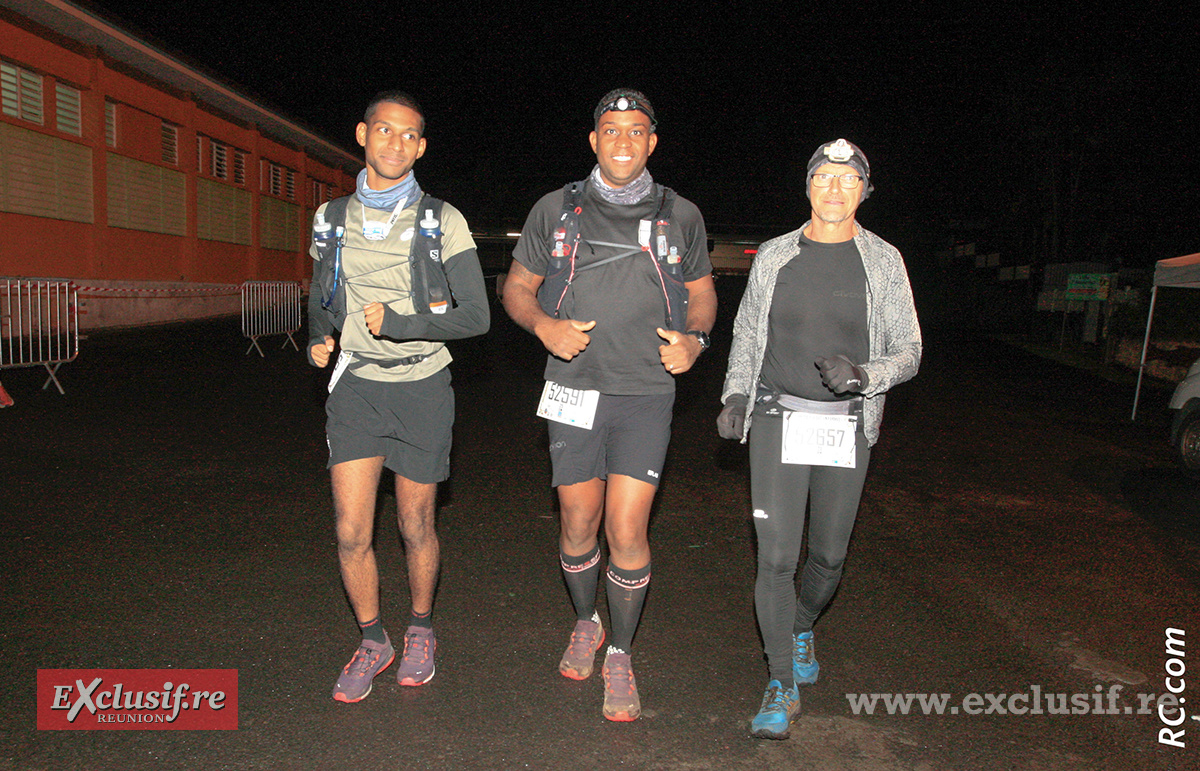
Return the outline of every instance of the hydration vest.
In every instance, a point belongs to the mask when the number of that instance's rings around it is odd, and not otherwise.
[[[441,255],[441,215],[444,201],[428,195],[422,195],[417,215],[430,211],[439,224],[434,236],[424,234],[419,227],[414,227],[409,257],[413,303],[418,313],[445,313],[452,305],[452,297]],[[332,314],[335,326],[340,330],[346,314],[344,277],[341,273],[341,250],[345,242],[346,210],[352,195],[334,199],[327,204],[324,211],[325,222],[331,224],[333,233],[341,233],[323,244],[321,240],[313,237],[318,246],[318,261],[314,269],[314,277],[321,289],[322,305]]]
[[[652,221],[651,246],[598,243],[602,245],[629,249],[615,256],[577,268],[576,259],[579,245],[582,240],[580,229],[581,204],[588,179],[564,185],[562,211],[553,233],[553,246],[546,274],[538,292],[539,304],[548,315],[558,318],[566,292],[579,273],[635,254],[644,253],[653,261],[663,294],[665,327],[680,332],[686,331],[688,293],[682,274],[682,255],[678,245],[669,244],[670,219],[676,194],[669,188],[655,183],[655,193],[659,201],[659,208]]]

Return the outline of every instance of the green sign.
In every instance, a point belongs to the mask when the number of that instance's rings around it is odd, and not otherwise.
[[[1108,298],[1112,274],[1069,274],[1065,299],[1087,301],[1107,300]]]

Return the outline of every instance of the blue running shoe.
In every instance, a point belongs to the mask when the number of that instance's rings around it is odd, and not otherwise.
[[[784,689],[779,680],[770,680],[765,692],[760,710],[751,723],[751,734],[760,738],[783,740],[788,737],[791,723],[799,716],[801,707],[798,688],[795,684],[789,689]]]
[[[815,639],[812,630],[793,636],[793,676],[796,684],[812,684],[817,681],[819,672],[819,664],[815,658]]]

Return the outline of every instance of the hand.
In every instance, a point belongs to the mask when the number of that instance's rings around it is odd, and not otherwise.
[[[375,336],[380,336],[385,312],[385,306],[379,302],[374,302],[367,305],[363,308],[366,325],[370,332]]]
[[[665,369],[674,376],[686,372],[691,368],[703,349],[699,341],[694,336],[672,330],[657,328],[656,331],[659,337],[667,341],[667,345],[659,346],[660,359]]]
[[[335,346],[335,340],[330,336],[325,336],[323,343],[318,343],[313,345],[310,350],[310,355],[315,365],[319,368],[324,368],[328,363]]]
[[[862,393],[868,386],[868,376],[864,370],[853,363],[844,355],[839,355],[834,357],[822,357],[817,359],[815,364],[819,368],[823,384],[836,394],[851,393]]]
[[[590,342],[590,336],[586,333],[595,327],[596,321],[583,322],[578,320],[560,319],[546,322],[536,328],[535,333],[549,352],[556,357],[565,361],[570,361],[585,350]]]
[[[743,436],[748,397],[741,394],[731,394],[727,399],[725,405],[716,421],[719,435],[723,438],[741,440]]]

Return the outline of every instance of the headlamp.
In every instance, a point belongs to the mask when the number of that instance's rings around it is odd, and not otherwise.
[[[838,139],[837,141],[824,148],[824,154],[833,162],[843,164],[850,160],[853,156],[855,151],[853,146],[844,139]]]
[[[620,91],[615,91],[608,94],[594,112],[594,121],[598,122],[600,117],[606,112],[613,111],[624,112],[634,110],[643,112],[649,119],[652,131],[657,124],[653,109],[648,100],[639,93],[628,93]]]

